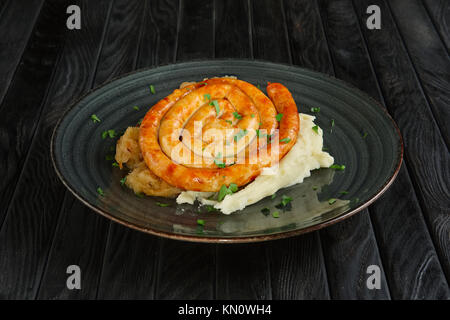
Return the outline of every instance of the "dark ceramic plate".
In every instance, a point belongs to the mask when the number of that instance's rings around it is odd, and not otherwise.
[[[133,73],[113,81],[91,92],[76,103],[62,118],[55,129],[52,141],[52,158],[58,175],[70,191],[85,204],[99,213],[117,222],[145,232],[176,239],[205,242],[251,242],[281,238],[299,234],[322,228],[348,217],[366,207],[384,192],[393,181],[401,165],[403,148],[402,141],[398,128],[386,110],[364,93],[336,79],[314,72],[296,67],[257,61],[227,60],[181,63]],[[291,91],[301,112],[310,113],[311,107],[321,107],[315,122],[324,130],[324,145],[335,158],[335,163],[345,165],[345,171],[326,169],[317,170],[302,183],[280,191],[275,199],[267,198],[238,212],[227,216],[217,212],[207,212],[204,207],[176,204],[175,200],[155,197],[139,197],[119,183],[125,173],[114,167],[105,157],[112,154],[116,139],[102,138],[102,131],[113,129],[119,132],[129,126],[136,125],[153,104],[170,93],[183,81],[200,81],[205,77],[233,75],[263,88],[268,81],[282,83]],[[260,210],[267,206],[273,213],[283,194],[293,197],[292,203],[282,210],[278,219],[264,214]],[[94,113],[102,120],[95,124],[90,118]],[[197,219],[204,219],[204,227],[197,226]],[[159,207],[156,202],[169,203],[169,207]],[[103,197],[97,193],[98,186],[105,192]],[[335,203],[329,204],[329,198],[338,198]],[[152,94],[149,88],[151,84],[157,92]],[[133,106],[140,106],[138,112]]]

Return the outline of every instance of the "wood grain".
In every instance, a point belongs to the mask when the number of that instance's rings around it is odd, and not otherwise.
[[[110,221],[81,205],[71,194],[67,193],[61,214],[61,221],[55,234],[47,265],[38,296],[41,299],[57,298],[62,299],[91,299],[97,297],[97,288],[102,270],[103,258]],[[132,2],[121,0],[116,0],[113,5],[109,19],[105,23],[106,31],[94,81],[94,87],[112,78],[131,71],[135,68],[140,38],[140,28],[144,11],[144,2]],[[64,280],[67,276],[64,271],[67,266],[71,264],[74,256],[77,257],[78,263],[84,275],[83,280],[83,290],[68,290]],[[115,288],[116,282],[105,282]],[[115,290],[110,293],[117,294],[125,291]],[[95,244],[86,250],[87,243]],[[73,241],[73,239],[83,239],[83,241]],[[124,283],[117,280],[117,284]],[[68,233],[72,237],[67,237]]]
[[[56,176],[50,160],[49,147],[50,139],[54,126],[73,98],[77,97],[88,90],[91,86],[105,22],[108,11],[109,1],[86,2],[81,3],[85,9],[83,28],[77,32],[70,33],[49,94],[27,159],[3,225],[0,231],[0,296],[4,298],[32,298],[36,295],[55,230],[65,190]]]
[[[28,42],[44,1],[42,0],[31,0],[25,5],[19,1],[13,1],[11,0],[2,2],[2,9],[0,17],[0,103],[2,102],[6,92]]]
[[[178,30],[177,53],[176,57],[178,61],[183,61],[197,59],[214,58],[214,42],[213,1],[194,0],[180,0],[180,13]]]
[[[0,184],[0,201],[2,205],[0,211],[0,225],[2,224],[9,202],[14,191],[34,133],[42,111],[42,105],[48,90],[56,64],[63,47],[65,33],[66,29],[62,27],[65,23],[65,6],[68,2],[58,1],[47,1],[43,7],[35,26],[34,31],[23,54],[22,60],[18,66],[7,93],[0,107],[1,116],[0,121],[0,170],[2,177]]]
[[[365,17],[364,12],[369,4],[377,4],[384,13],[383,27],[375,32],[361,28],[367,43],[372,61],[388,110],[399,126],[402,133],[405,145],[405,164],[408,169],[421,208],[428,226],[441,264],[448,280],[450,267],[449,261],[450,255],[449,243],[450,217],[448,208],[450,208],[449,190],[450,158],[446,145],[434,121],[433,116],[420,89],[419,84],[412,68],[393,20],[389,12],[389,8],[384,1],[354,1],[360,21],[360,25],[365,25]],[[393,194],[391,199],[393,204],[398,200],[400,195],[408,196],[408,190],[401,194]],[[412,233],[418,232],[412,224],[405,231]],[[424,265],[419,255],[414,254],[419,265]],[[409,212],[404,214],[403,218],[409,216]],[[403,258],[409,262],[410,257]],[[408,249],[413,253],[414,248]],[[400,210],[396,210],[391,213],[396,213]],[[404,185],[403,188],[410,189]]]
[[[446,47],[448,53],[450,50],[450,3],[446,0],[423,0],[423,3],[433,23]]]
[[[450,62],[449,55],[430,19],[423,5],[420,0],[395,0],[389,2],[395,22],[398,27],[399,32],[406,46],[407,51],[413,63],[422,87],[433,113],[442,135],[448,147],[450,146],[450,128],[449,124],[450,118]]]

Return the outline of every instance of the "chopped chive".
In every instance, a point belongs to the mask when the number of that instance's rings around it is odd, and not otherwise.
[[[270,209],[268,208],[265,208],[261,209],[261,212],[266,216],[268,216],[270,213]]]
[[[344,195],[348,194],[348,191],[340,191],[339,194]]]
[[[237,112],[233,112],[233,116],[237,119],[242,119],[242,116]]]
[[[325,147],[324,148],[323,146],[322,151],[329,151],[329,149]]]
[[[226,164],[222,162],[222,154],[220,151],[215,158],[214,161],[214,162],[217,166],[217,167],[221,168],[225,168]]]
[[[155,94],[156,93],[155,89],[153,85],[150,85],[150,90],[152,94]]]
[[[219,104],[217,100],[213,100],[210,102],[210,106],[211,105],[215,107],[216,115],[219,115],[220,111],[220,107]]]
[[[92,114],[91,117],[92,121],[95,123],[101,122],[101,120],[96,116],[98,115]]]
[[[205,208],[206,208],[208,212],[213,212],[217,211],[216,207],[215,209],[214,206],[210,205],[206,205]]]
[[[281,139],[280,142],[288,143],[292,140],[288,137],[287,138]]]
[[[318,113],[320,112],[320,107],[312,107],[311,110],[311,112]]]
[[[255,116],[255,114],[251,114],[251,118],[254,118]]]
[[[263,123],[261,121],[259,124],[260,128],[261,127]]]
[[[106,155],[105,159],[108,161],[110,161],[114,160],[114,155]]]
[[[279,213],[280,212],[276,211],[272,213],[272,216],[275,218],[279,218]]]
[[[230,183],[229,188],[230,191],[234,193],[235,192],[238,190],[238,186],[236,184],[232,183]]]
[[[337,200],[338,199],[332,198],[331,197],[328,201],[329,205],[330,205],[334,204]]]
[[[211,95],[209,94],[204,94],[204,99],[209,101],[210,99],[211,101]]]
[[[221,190],[220,188],[217,200],[220,201],[222,201],[225,197],[226,195],[230,195],[237,191],[238,190],[238,186],[236,184],[232,183],[231,183],[228,188],[226,185],[222,185]]]
[[[243,137],[247,134],[247,130],[246,129],[242,130],[242,128],[234,137],[234,141],[237,142]]]
[[[280,113],[276,115],[276,119],[279,123],[280,122],[283,116],[283,115],[284,114]]]
[[[137,124],[139,127],[142,123],[143,119],[140,119],[138,123]]]
[[[202,219],[197,219],[197,224],[201,226],[204,226],[205,225],[205,221]]]
[[[104,131],[103,133],[102,131],[102,139],[105,139],[108,135],[108,131]]]
[[[316,125],[312,127],[312,130],[318,134],[319,133],[318,128],[320,128]]]
[[[276,198],[276,193],[272,195],[271,198],[272,200]]]
[[[224,121],[232,125],[232,121],[230,120],[226,120]]]
[[[312,188],[314,191],[318,190],[318,187],[317,186],[313,186]]]
[[[101,196],[104,196],[104,190],[103,192],[102,188],[98,187],[97,189],[97,193]]]
[[[362,137],[364,139],[367,137],[368,133],[366,132],[365,131]]]
[[[157,205],[161,207],[168,207],[169,205],[169,204],[158,202],[156,202],[156,206]]]
[[[126,181],[127,177],[125,177],[121,179],[120,182],[121,186],[124,186]]]
[[[119,164],[117,162],[113,162],[112,165],[112,167],[119,167]]]
[[[138,106],[134,106],[133,109],[137,111],[139,111],[139,107]]]
[[[331,121],[331,127],[334,127],[335,125],[335,121],[333,118]]]
[[[345,165],[334,164],[329,167],[329,168],[342,171],[345,170]]]

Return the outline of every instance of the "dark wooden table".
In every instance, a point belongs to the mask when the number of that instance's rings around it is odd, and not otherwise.
[[[0,167],[0,299],[107,299],[111,298],[188,299],[449,299],[450,257],[450,63],[450,0],[226,0],[77,1],[51,0],[0,0]],[[377,202],[353,217],[326,229],[293,238],[264,243],[231,245],[212,245],[178,242],[141,233],[111,222],[86,208],[66,190],[56,176],[50,161],[49,142],[55,123],[72,102],[90,89],[120,75],[137,69],[188,60],[223,57],[260,59],[296,65],[326,73],[353,84],[385,105],[400,127],[405,143],[404,163],[394,184]],[[66,8],[72,4],[81,6],[82,30],[68,30]],[[381,30],[370,30],[366,27],[367,7],[374,4],[381,8]],[[69,290],[66,286],[68,265],[78,265],[81,269],[81,290]],[[378,265],[381,271],[381,289],[369,290],[366,285],[369,265]]]

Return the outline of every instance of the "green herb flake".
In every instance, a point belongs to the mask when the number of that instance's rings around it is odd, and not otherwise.
[[[345,165],[334,164],[329,167],[329,168],[342,171],[345,170]]]
[[[229,188],[230,191],[234,193],[235,192],[238,190],[238,186],[236,184],[232,183],[230,183]]]
[[[328,201],[329,205],[335,204],[334,203],[338,200],[336,198],[330,198]]]
[[[134,106],[133,109],[137,111],[139,111],[139,107],[138,106]]]
[[[226,185],[222,185],[221,189],[219,191],[218,197],[217,199],[219,202],[223,200],[224,199],[226,195],[230,195],[237,191],[238,190],[238,186],[236,184],[232,183],[231,183],[228,188]]]
[[[241,115],[237,112],[233,112],[233,116],[237,119],[240,120],[238,119],[242,119],[242,115]]]
[[[281,139],[280,142],[288,143],[292,140],[288,137],[287,138]]]
[[[214,162],[217,166],[217,167],[221,168],[225,168],[226,164],[222,162],[222,154],[220,151],[214,160]]]
[[[329,151],[329,149],[325,147],[324,148],[323,146],[322,151]]]
[[[366,132],[365,131],[362,137],[364,139],[367,137],[368,133]]]
[[[248,131],[246,129],[242,130],[242,128],[234,137],[234,141],[237,142],[246,135]]]
[[[140,126],[142,123],[143,119],[140,119],[138,123],[137,122],[137,126]]]
[[[334,127],[335,125],[335,121],[333,118],[331,121],[331,127]]]
[[[312,127],[312,129],[315,133],[316,131],[316,134],[319,134],[319,129],[318,131],[319,127],[316,125]]]
[[[156,206],[157,205],[160,207],[168,207],[169,205],[169,204],[158,202],[156,202]]]
[[[153,85],[150,85],[150,90],[152,94],[155,94],[156,93],[155,88]]]
[[[108,131],[104,131],[103,133],[102,131],[102,139],[105,139],[108,135]]]
[[[98,187],[97,189],[97,193],[101,196],[104,196],[104,190],[103,192],[102,188]]]
[[[101,120],[96,116],[98,115],[92,114],[91,117],[92,121],[95,123],[101,122]]]
[[[311,112],[315,113],[319,113],[320,111],[320,107],[312,107],[311,110]]]
[[[276,193],[272,195],[271,198],[272,200],[276,198]]]
[[[284,114],[280,113],[276,115],[276,119],[279,123],[280,122],[283,116],[283,115]]]
[[[232,125],[232,121],[230,120],[225,120],[225,122],[230,123],[228,124]]]
[[[197,219],[197,224],[201,226],[204,226],[205,225],[205,221],[202,219]]]
[[[209,94],[204,94],[204,99],[208,101],[212,100],[211,99],[211,95]]]
[[[120,182],[121,186],[124,186],[126,181],[127,177],[125,177],[121,179]]]
[[[283,207],[290,203],[293,199],[292,198],[285,195],[283,195],[282,198],[281,204]]]
[[[261,89],[260,84],[257,84],[257,87],[260,91]]]
[[[217,100],[213,100],[210,102],[210,106],[211,105],[215,107],[216,115],[218,116],[220,112],[220,108],[219,104]]]
[[[312,188],[314,191],[318,190],[318,187],[317,186],[313,186]]]
[[[251,114],[251,118],[254,118],[255,116],[255,114]]]
[[[120,167],[118,163],[117,162],[113,162],[112,165],[112,167]]]
[[[279,213],[280,212],[276,211],[272,213],[273,218],[279,218]]]
[[[348,194],[348,191],[340,191],[339,194],[344,195]]]
[[[217,211],[216,207],[215,209],[214,206],[210,205],[206,205],[205,207],[208,212],[213,212]]]

